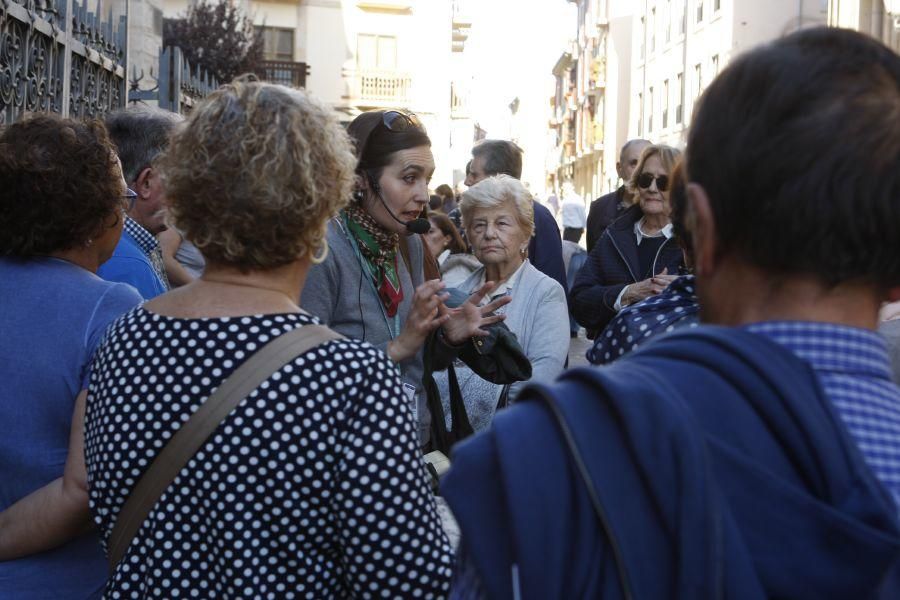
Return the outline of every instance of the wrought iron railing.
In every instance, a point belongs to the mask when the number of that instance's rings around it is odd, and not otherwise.
[[[306,88],[306,78],[310,72],[310,68],[305,62],[300,62],[273,60],[262,61],[259,76],[265,81],[284,85],[297,88]]]
[[[98,117],[125,104],[127,19],[124,15],[116,16],[110,6],[104,15],[102,3],[89,0],[0,0],[0,124],[12,122],[28,111],[53,112],[72,117]],[[97,10],[89,11],[89,4],[93,4]]]
[[[130,102],[156,101],[159,107],[180,114],[187,114],[196,103],[216,89],[219,85],[215,78],[202,69],[192,67],[179,47],[171,46],[161,50],[159,61],[159,76],[155,76],[151,70],[149,80],[153,87],[146,88],[148,77],[143,71],[139,74],[135,72],[131,78],[128,98]]]

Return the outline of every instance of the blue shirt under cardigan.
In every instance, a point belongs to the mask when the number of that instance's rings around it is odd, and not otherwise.
[[[512,598],[515,589],[525,598],[574,597],[621,598],[628,588],[633,598],[897,598],[900,533],[893,501],[868,467],[809,365],[766,337],[741,330],[703,327],[672,333],[602,369],[576,369],[565,374],[552,386],[535,386],[523,392],[520,403],[497,416],[490,430],[457,446],[452,467],[441,487],[462,528],[463,569],[451,597]],[[572,433],[605,513],[602,527],[544,400],[551,397]]]
[[[91,358],[110,322],[141,302],[141,296],[129,285],[104,281],[92,273],[67,261],[53,258],[37,258],[23,261],[0,257],[0,380],[4,383],[0,398],[0,511],[62,475],[67,455],[74,401],[79,392],[87,387]],[[90,533],[56,549],[16,560],[0,562],[0,600],[57,599],[80,599],[99,596],[107,578],[107,566],[97,534]]]

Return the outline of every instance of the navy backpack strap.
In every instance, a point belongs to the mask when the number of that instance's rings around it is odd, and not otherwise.
[[[543,402],[550,412],[563,440],[569,456],[572,461],[588,495],[601,529],[612,554],[624,598],[628,600],[634,598],[626,566],[618,540],[610,526],[606,511],[599,497],[590,474],[578,445],[565,417],[562,413],[554,397],[546,387],[536,386],[530,390],[533,397]]]

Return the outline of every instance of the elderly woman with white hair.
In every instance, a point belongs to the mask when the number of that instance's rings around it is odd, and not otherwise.
[[[463,194],[460,206],[464,228],[475,255],[483,266],[456,287],[461,291],[470,295],[488,281],[495,281],[497,285],[483,304],[505,295],[511,296],[511,302],[497,311],[506,315],[504,323],[516,336],[522,349],[532,364],[532,382],[551,381],[563,370],[569,347],[569,321],[565,292],[558,282],[537,270],[527,258],[528,243],[534,231],[534,215],[532,197],[519,180],[506,175],[498,175],[483,180],[470,188]],[[526,382],[519,382],[509,385],[499,385],[484,380],[467,367],[458,365],[455,370],[469,421],[475,432],[488,428],[497,409],[507,405]],[[449,414],[450,381],[447,373],[436,373],[435,377],[445,409],[445,414]]]

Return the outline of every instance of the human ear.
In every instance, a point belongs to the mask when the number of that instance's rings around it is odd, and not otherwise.
[[[686,187],[688,205],[686,219],[686,226],[692,237],[694,256],[694,269],[698,276],[708,276],[715,270],[718,250],[715,221],[707,193],[703,187],[695,183],[689,183]]]
[[[151,181],[153,173],[152,167],[145,167],[137,176],[134,183],[134,190],[142,200],[150,197],[151,193]]]

